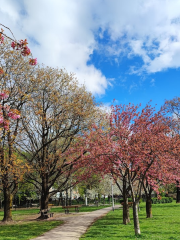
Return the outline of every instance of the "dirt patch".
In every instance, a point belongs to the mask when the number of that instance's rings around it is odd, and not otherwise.
[[[25,224],[30,222],[45,221],[53,221],[59,218],[64,217],[74,216],[74,214],[57,213],[54,213],[54,216],[50,218],[42,220],[43,219],[38,219],[39,215],[39,214],[23,215],[14,215],[13,217],[13,221],[7,222],[0,221],[0,225],[10,225],[21,224]]]

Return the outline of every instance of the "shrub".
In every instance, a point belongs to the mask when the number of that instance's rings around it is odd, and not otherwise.
[[[165,203],[171,203],[173,200],[173,198],[169,197],[162,197],[161,199],[155,198],[150,199],[152,200],[152,204]]]

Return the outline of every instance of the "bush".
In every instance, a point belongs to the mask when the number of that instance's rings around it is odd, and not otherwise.
[[[173,198],[169,197],[162,197],[161,199],[155,198],[150,199],[152,200],[152,204],[166,203],[171,203],[173,200]]]
[[[128,202],[133,202],[132,199],[133,198],[128,198]],[[123,202],[125,201],[122,199],[119,200],[121,204]]]

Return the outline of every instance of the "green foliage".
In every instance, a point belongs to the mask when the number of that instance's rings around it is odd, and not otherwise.
[[[128,202],[133,202],[132,199],[133,198],[128,198]],[[120,199],[120,203],[124,202],[124,200],[122,199]]]
[[[92,190],[93,188],[97,189],[100,184],[101,177],[98,175],[95,174],[90,177],[92,178],[90,178],[85,181],[83,181],[77,185],[78,187],[78,191],[81,197],[84,197],[84,195],[87,189],[88,190]]]
[[[83,235],[79,240],[103,240],[101,239],[108,240],[123,240],[128,239],[130,240],[139,238],[145,240],[145,239],[150,240],[169,240],[167,239],[179,240],[180,232],[179,226],[180,204],[176,204],[175,202],[169,203],[160,205],[160,204],[153,205],[153,218],[146,218],[146,210],[145,203],[141,203],[141,210],[139,213],[139,217],[141,229],[141,235],[137,237],[134,233],[133,220],[131,220],[131,223],[127,225],[122,224],[123,218],[123,213],[122,208],[110,212],[105,216],[94,223],[89,229],[86,234]],[[130,218],[133,219],[132,208],[130,208]]]
[[[165,203],[172,203],[173,199],[174,198],[168,197],[162,197],[161,199],[155,198],[150,199],[152,200],[152,204]]]
[[[172,183],[174,184],[168,184],[165,189],[167,189],[165,190],[169,193],[176,193],[177,189],[176,184]]]

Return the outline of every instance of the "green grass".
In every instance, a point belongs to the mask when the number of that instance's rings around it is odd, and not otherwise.
[[[153,212],[153,218],[149,219],[146,218],[145,207],[145,203],[140,203],[141,210],[139,215],[141,234],[138,239],[156,240],[180,240],[180,204],[173,203],[159,204],[153,205],[152,214]],[[133,224],[132,209],[130,211],[131,219],[131,223],[128,225],[122,225],[122,209],[118,209],[113,212],[111,211],[104,217],[95,222],[89,229],[86,234],[82,236],[81,240],[102,240],[107,239],[112,240],[131,239],[137,239],[134,232]]]
[[[88,207],[85,206],[80,208],[80,212],[90,212],[101,209],[105,208],[110,206],[111,205],[102,206],[104,205],[98,207],[94,206],[86,206]]]
[[[40,222],[36,222],[25,224],[6,225],[1,225],[0,228],[0,240],[28,240],[36,237],[42,234],[47,231],[51,230],[53,228],[62,224],[62,221],[38,221]]]

